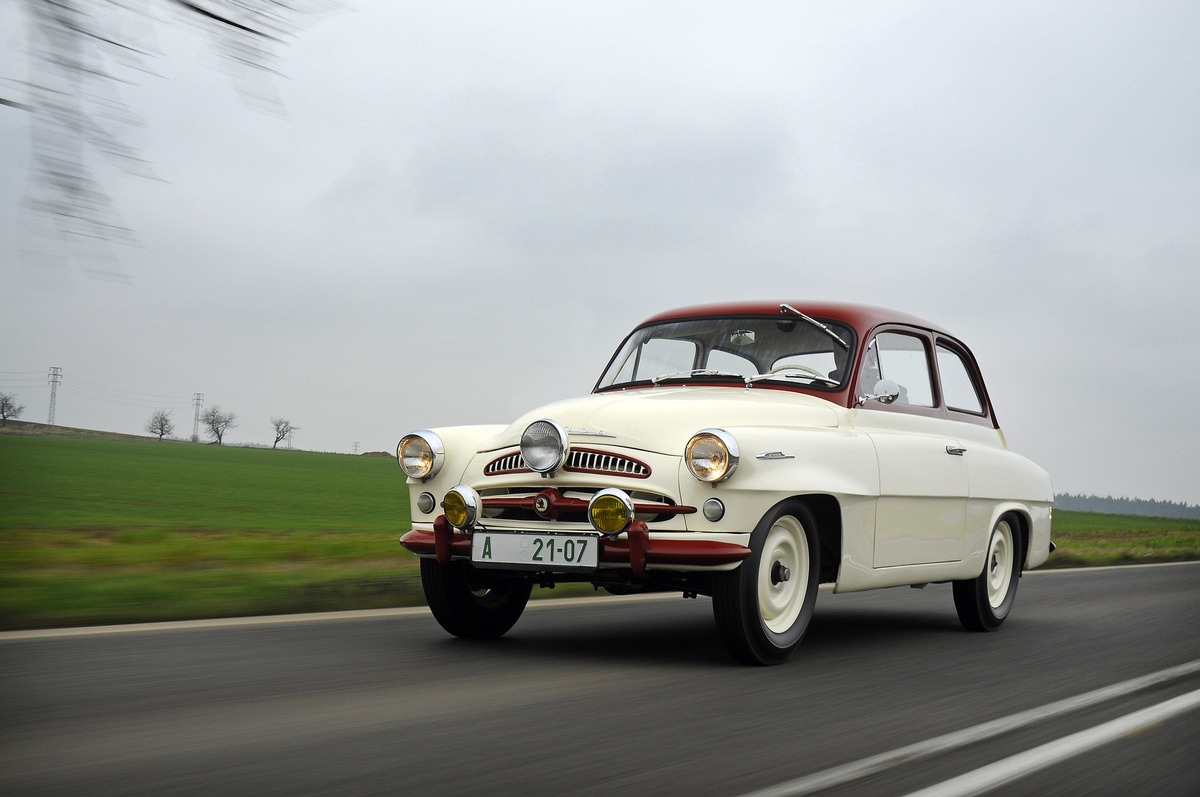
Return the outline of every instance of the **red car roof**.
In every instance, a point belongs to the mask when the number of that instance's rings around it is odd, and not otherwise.
[[[955,336],[943,328],[916,316],[890,309],[858,304],[802,301],[792,301],[785,303],[813,318],[839,321],[853,328],[863,341],[880,325],[894,324],[905,325],[956,340]],[[792,315],[781,310],[779,301],[747,301],[694,306],[665,311],[644,321],[641,326],[668,321],[701,318],[708,316],[751,315]],[[984,412],[978,422],[997,427],[994,411],[977,365],[965,345],[957,341],[967,354],[982,393],[981,400],[984,406]],[[822,396],[847,407],[855,407],[855,396],[850,393],[851,381],[847,379],[838,390],[822,392]],[[946,412],[942,406],[928,410],[920,410],[920,414],[942,415]],[[855,372],[860,367],[862,352],[860,348],[853,365]]]
[[[844,303],[831,303],[796,301],[785,302],[807,315],[819,318],[842,321],[864,335],[877,325],[888,323],[905,324],[952,336],[948,331],[937,325],[910,314],[879,307]],[[674,309],[656,315],[644,321],[642,325],[672,320],[710,316],[733,315],[781,315],[781,302],[758,301],[701,305]]]

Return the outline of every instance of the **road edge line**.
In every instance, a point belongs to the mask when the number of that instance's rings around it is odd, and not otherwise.
[[[1077,732],[912,793],[905,797],[972,797],[1013,782],[1053,765],[1166,720],[1176,715],[1200,707],[1200,688],[1082,731]]]
[[[1030,709],[852,762],[779,784],[741,795],[741,797],[798,797],[858,780],[902,764],[976,743],[1028,725],[1127,695],[1159,684],[1200,672],[1200,658],[1190,662]]]
[[[415,616],[429,613],[429,608],[422,606],[327,612],[196,619],[188,620],[0,631],[0,642],[107,634],[259,626],[296,623]],[[665,592],[627,596],[589,596],[565,598],[541,598],[530,601],[528,608],[549,608],[567,605],[599,605],[605,603],[648,601],[680,598],[680,592]],[[1152,568],[1200,564],[1200,560],[1183,562],[1155,563],[1072,568],[1035,569],[1022,572],[1022,576],[1092,572],[1117,569]],[[832,591],[832,584],[821,584],[821,591]]]

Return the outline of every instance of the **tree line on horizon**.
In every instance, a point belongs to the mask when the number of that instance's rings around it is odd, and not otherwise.
[[[206,408],[200,415],[199,419],[208,435],[212,436],[212,442],[222,446],[224,435],[229,429],[237,427],[237,415],[232,412],[227,412],[215,405]],[[158,409],[150,416],[143,428],[146,433],[155,437],[160,441],[174,432],[176,428],[172,412],[165,409]],[[18,419],[25,409],[24,405],[17,404],[16,394],[0,392],[0,425],[6,425],[9,419]],[[299,429],[289,419],[274,416],[270,419],[274,433],[273,449]],[[198,437],[193,437],[191,442],[199,442]]]
[[[1195,505],[1172,501],[1105,496],[1064,493],[1054,495],[1054,505],[1057,509],[1105,514],[1119,514],[1154,517],[1162,517],[1200,520],[1200,505]]]
[[[223,411],[215,405],[206,408],[200,416],[200,421],[215,444],[222,445],[225,431],[238,426],[236,413]],[[144,428],[147,433],[156,437],[160,441],[176,430],[170,411],[161,408],[153,413]],[[274,431],[274,441],[271,448],[276,448],[278,444],[298,429],[287,419],[280,417],[272,417],[271,421]],[[199,442],[194,437],[192,442]]]

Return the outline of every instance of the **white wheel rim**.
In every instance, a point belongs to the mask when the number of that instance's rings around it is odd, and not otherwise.
[[[809,551],[804,529],[794,517],[784,516],[773,524],[765,541],[758,571],[758,595],[760,615],[767,629],[776,634],[786,633],[794,625],[803,607],[808,587]]]
[[[1005,521],[1001,521],[994,530],[988,552],[986,577],[989,603],[993,609],[998,609],[1004,601],[1008,593],[1012,577],[1014,551],[1013,534],[1010,525]]]

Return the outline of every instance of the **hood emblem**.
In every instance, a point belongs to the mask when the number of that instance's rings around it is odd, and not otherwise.
[[[785,454],[783,451],[772,451],[770,452],[764,452],[757,455],[755,459],[764,460],[771,460],[794,459],[794,455]]]
[[[617,435],[602,429],[591,429],[587,427],[569,427],[564,427],[567,433],[573,435],[612,438],[616,438]]]

